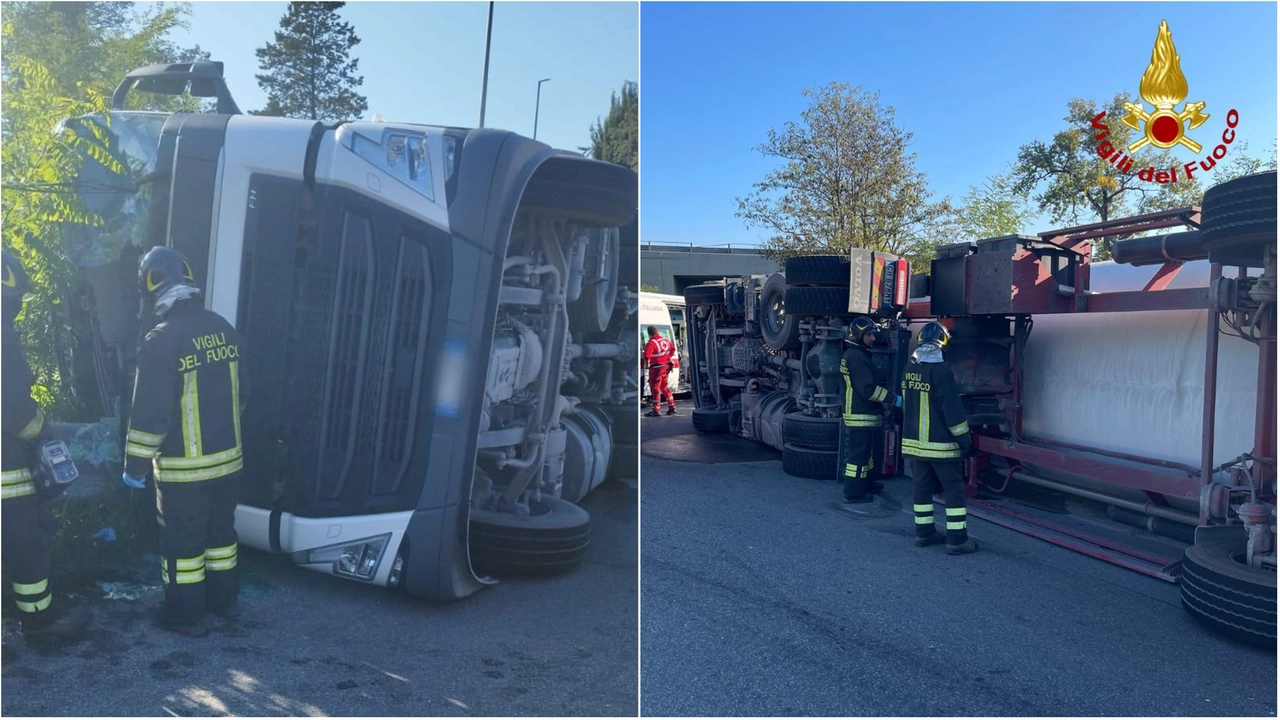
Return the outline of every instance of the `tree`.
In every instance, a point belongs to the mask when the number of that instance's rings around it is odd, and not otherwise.
[[[1146,167],[1165,168],[1182,165],[1169,150],[1158,151],[1149,147],[1132,154],[1127,149],[1139,134],[1120,120],[1126,113],[1125,104],[1135,102],[1135,98],[1125,93],[1118,93],[1104,109],[1096,101],[1076,98],[1068,102],[1067,128],[1057,133],[1049,144],[1037,139],[1021,147],[1015,165],[1013,189],[1022,193],[1033,193],[1039,211],[1048,213],[1057,224],[1074,225],[1090,221],[1104,221],[1129,215],[1198,204],[1204,194],[1199,177],[1163,185],[1141,179],[1138,172]],[[1100,155],[1097,136],[1102,133],[1092,124],[1103,109],[1107,112],[1103,122],[1109,134],[1103,139],[1132,158],[1132,166],[1127,172]],[[1094,248],[1099,259],[1109,258],[1111,243],[1123,238],[1104,238]]]
[[[598,119],[590,132],[592,144],[590,148],[583,148],[592,158],[628,167],[634,171],[638,171],[638,85],[629,81],[624,83],[620,93],[612,93],[609,113],[603,121]]]
[[[1014,181],[1007,175],[989,177],[982,187],[971,186],[956,212],[956,230],[961,241],[971,241],[1020,233],[1026,229],[1025,225],[1034,218],[1035,213],[1029,208],[1025,194],[1018,193],[1013,187]]]
[[[1232,148],[1230,157],[1223,163],[1219,165],[1212,175],[1212,184],[1218,184],[1259,172],[1276,169],[1276,154],[1274,141],[1270,159],[1266,160],[1248,155],[1248,141],[1241,140]]]
[[[351,25],[341,20],[338,14],[345,2],[291,2],[272,41],[255,51],[263,72],[255,77],[268,98],[266,106],[253,114],[298,118],[334,123],[359,119],[367,110],[367,99],[356,90],[363,84],[363,76],[357,76],[358,59],[350,57],[351,50],[360,42]]]
[[[881,106],[879,93],[871,94],[837,81],[818,89],[802,91],[811,101],[798,122],[788,122],[781,131],[770,128],[766,142],[754,149],[766,156],[782,161],[782,165],[766,175],[746,197],[739,197],[736,215],[749,227],[764,229],[771,234],[763,249],[767,256],[779,260],[795,255],[828,253],[845,255],[852,246],[904,255],[918,263],[929,255],[937,236],[931,233],[950,213],[949,200],[931,204],[926,174],[915,169],[916,154],[907,152],[912,136],[894,123],[894,108]]]
[[[660,288],[651,285],[645,284],[641,284],[641,292],[660,293]]]

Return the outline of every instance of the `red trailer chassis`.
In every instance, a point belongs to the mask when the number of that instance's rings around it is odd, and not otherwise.
[[[1147,513],[1199,524],[1241,524],[1232,513],[1232,497],[1248,495],[1252,501],[1276,506],[1276,317],[1274,300],[1261,307],[1255,435],[1248,473],[1241,466],[1233,469],[1233,484],[1215,483],[1213,457],[1220,322],[1218,288],[1224,266],[1212,263],[1210,285],[1201,288],[1167,289],[1184,264],[1161,249],[1165,259],[1142,291],[1089,293],[1088,286],[1091,240],[1158,229],[1199,226],[1200,208],[1191,207],[1042,233],[1037,238],[1011,238],[1000,252],[966,256],[964,297],[969,313],[956,313],[957,287],[940,316],[944,324],[963,314],[1008,315],[1016,325],[1011,361],[1012,391],[998,398],[1011,430],[996,436],[980,428],[973,431],[977,454],[965,461],[971,497],[981,485],[996,493],[1005,491],[1011,477],[1021,471],[1021,462],[1087,477],[1110,485],[1141,490],[1149,500]],[[1199,467],[1027,438],[1022,432],[1022,351],[1027,329],[1026,318],[1037,314],[1137,312],[1162,310],[1203,310],[1208,314],[1203,411],[1203,442]],[[969,512],[977,517],[1160,579],[1177,582],[1182,557],[1168,557],[1073,526],[1015,510],[1004,505],[972,498]],[[990,455],[1004,458],[1009,468],[1003,487],[995,488],[980,482],[978,474],[989,466]],[[931,301],[913,301],[901,317],[906,321],[935,319]],[[1198,519],[1170,508],[1169,497],[1200,502]],[[998,283],[1009,279],[1010,300],[1005,304]],[[1066,251],[1070,282],[1063,283],[1064,256],[1054,248]],[[1274,276],[1274,256],[1271,252],[1265,272]],[[1111,497],[1114,505],[1130,502]]]

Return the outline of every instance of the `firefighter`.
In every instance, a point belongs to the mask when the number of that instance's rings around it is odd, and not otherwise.
[[[854,319],[846,329],[845,342],[849,347],[841,358],[840,370],[844,387],[843,420],[841,443],[844,461],[844,502],[852,504],[867,503],[874,501],[873,494],[883,490],[883,483],[868,480],[873,464],[872,444],[876,431],[882,427],[882,405],[894,405],[898,399],[887,388],[877,385],[873,376],[869,348],[879,343],[880,330],[870,317],[861,316]]]
[[[237,561],[238,538],[234,525],[238,486],[243,464],[241,444],[241,341],[235,329],[221,316],[203,307],[190,265],[180,253],[167,247],[155,247],[142,257],[139,269],[139,291],[161,322],[147,334],[140,349],[126,447],[125,485],[143,490],[148,469],[154,473],[161,538],[161,575],[166,593],[159,623],[166,629],[195,638],[207,634],[206,611],[234,620],[238,592]]]
[[[643,357],[643,366],[648,368],[652,410],[644,416],[649,417],[659,417],[661,401],[665,398],[668,405],[667,416],[676,415],[676,410],[674,397],[668,385],[668,379],[671,368],[679,363],[675,356],[676,350],[674,344],[662,335],[655,326],[647,326],[647,332],[650,339],[646,345]]]
[[[917,347],[906,368],[901,386],[904,410],[902,452],[907,456],[914,483],[915,544],[921,548],[946,542],[948,554],[956,555],[977,552],[977,544],[968,537],[963,477],[963,459],[972,449],[972,439],[964,410],[952,371],[943,359],[943,350],[951,336],[941,323],[933,321],[923,327],[917,337]],[[940,483],[946,504],[946,535],[938,533],[934,525],[933,495],[936,484]]]
[[[55,604],[49,581],[50,561],[50,541],[43,522],[44,510],[37,492],[36,447],[44,429],[44,416],[30,394],[34,381],[14,324],[29,288],[27,275],[18,260],[6,251],[3,255],[2,279],[3,348],[3,442],[0,454],[2,470],[2,519],[2,563],[12,582],[22,635],[29,639],[43,641],[70,640],[77,636],[90,619],[84,610],[69,611],[60,604]]]

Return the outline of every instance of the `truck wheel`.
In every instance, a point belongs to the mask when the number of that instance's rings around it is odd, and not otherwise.
[[[617,270],[619,263],[619,239],[617,233],[611,229],[598,230],[600,236],[587,244],[585,267],[593,272],[591,277],[584,276],[580,296],[569,308],[571,324],[574,330],[589,333],[602,332],[607,330],[617,297],[619,278]],[[594,270],[603,263],[604,276],[594,277]]]
[[[785,443],[804,448],[824,450],[835,450],[839,449],[841,421],[839,418],[826,418],[810,416],[795,411],[784,416],[783,425],[783,437]]]
[[[730,429],[731,410],[727,408],[701,407],[694,409],[692,413],[692,423],[695,429],[701,432],[712,433],[729,433]]]
[[[632,403],[621,405],[602,405],[598,406],[612,420],[612,437],[614,443],[609,472],[609,477],[632,479],[639,477],[639,450],[638,445],[640,414],[640,409]]]
[[[1196,619],[1216,630],[1250,643],[1276,649],[1276,576],[1274,572],[1255,570],[1242,563],[1245,552],[1245,542],[1235,539],[1217,539],[1200,542],[1187,548],[1182,566],[1181,593],[1182,604]]]
[[[760,324],[762,337],[769,348],[776,351],[792,351],[800,349],[799,326],[796,316],[788,314],[785,301],[785,296],[787,289],[787,280],[780,274],[774,273],[765,283],[762,290],[760,302]]]
[[[688,306],[707,304],[725,304],[725,286],[721,284],[693,285],[685,289],[684,296]]]
[[[847,287],[800,287],[788,286],[785,295],[785,305],[791,316],[817,316],[848,315],[849,291]]]
[[[846,256],[837,256],[817,255],[815,256],[798,256],[787,259],[785,265],[785,273],[787,284],[794,286],[831,286],[848,288],[850,281],[850,259]]]
[[[546,496],[530,503],[531,515],[524,517],[509,513],[472,509],[470,520],[470,556],[474,567],[479,572],[497,575],[536,575],[553,574],[571,569],[584,559],[589,543],[589,529],[590,517],[586,510],[558,498]]]
[[[839,465],[838,461],[839,455],[838,451],[815,450],[785,443],[783,453],[783,469],[785,473],[793,476],[823,480],[834,480],[838,475]]]
[[[1277,171],[1270,171],[1250,175],[1216,185],[1205,192],[1202,205],[1201,244],[1209,252],[1211,261],[1231,265],[1262,267],[1264,246],[1276,244],[1277,204]]]

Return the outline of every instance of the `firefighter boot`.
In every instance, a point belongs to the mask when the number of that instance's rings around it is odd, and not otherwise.
[[[70,644],[87,637],[85,631],[92,619],[91,613],[85,608],[66,609],[60,605],[53,605],[50,609],[36,613],[22,619],[21,628],[23,637],[34,646],[53,647]]]
[[[952,555],[959,555],[977,552],[978,548],[977,544],[971,539],[966,539],[962,544],[947,544],[947,554]]]
[[[941,533],[934,531],[932,535],[924,536],[917,536],[914,540],[914,546],[922,548],[944,543],[945,541],[945,536]]]
[[[189,637],[198,638],[206,637],[210,632],[208,620],[204,617],[194,620],[188,620],[175,617],[162,611],[157,620],[157,624],[162,630]]]

